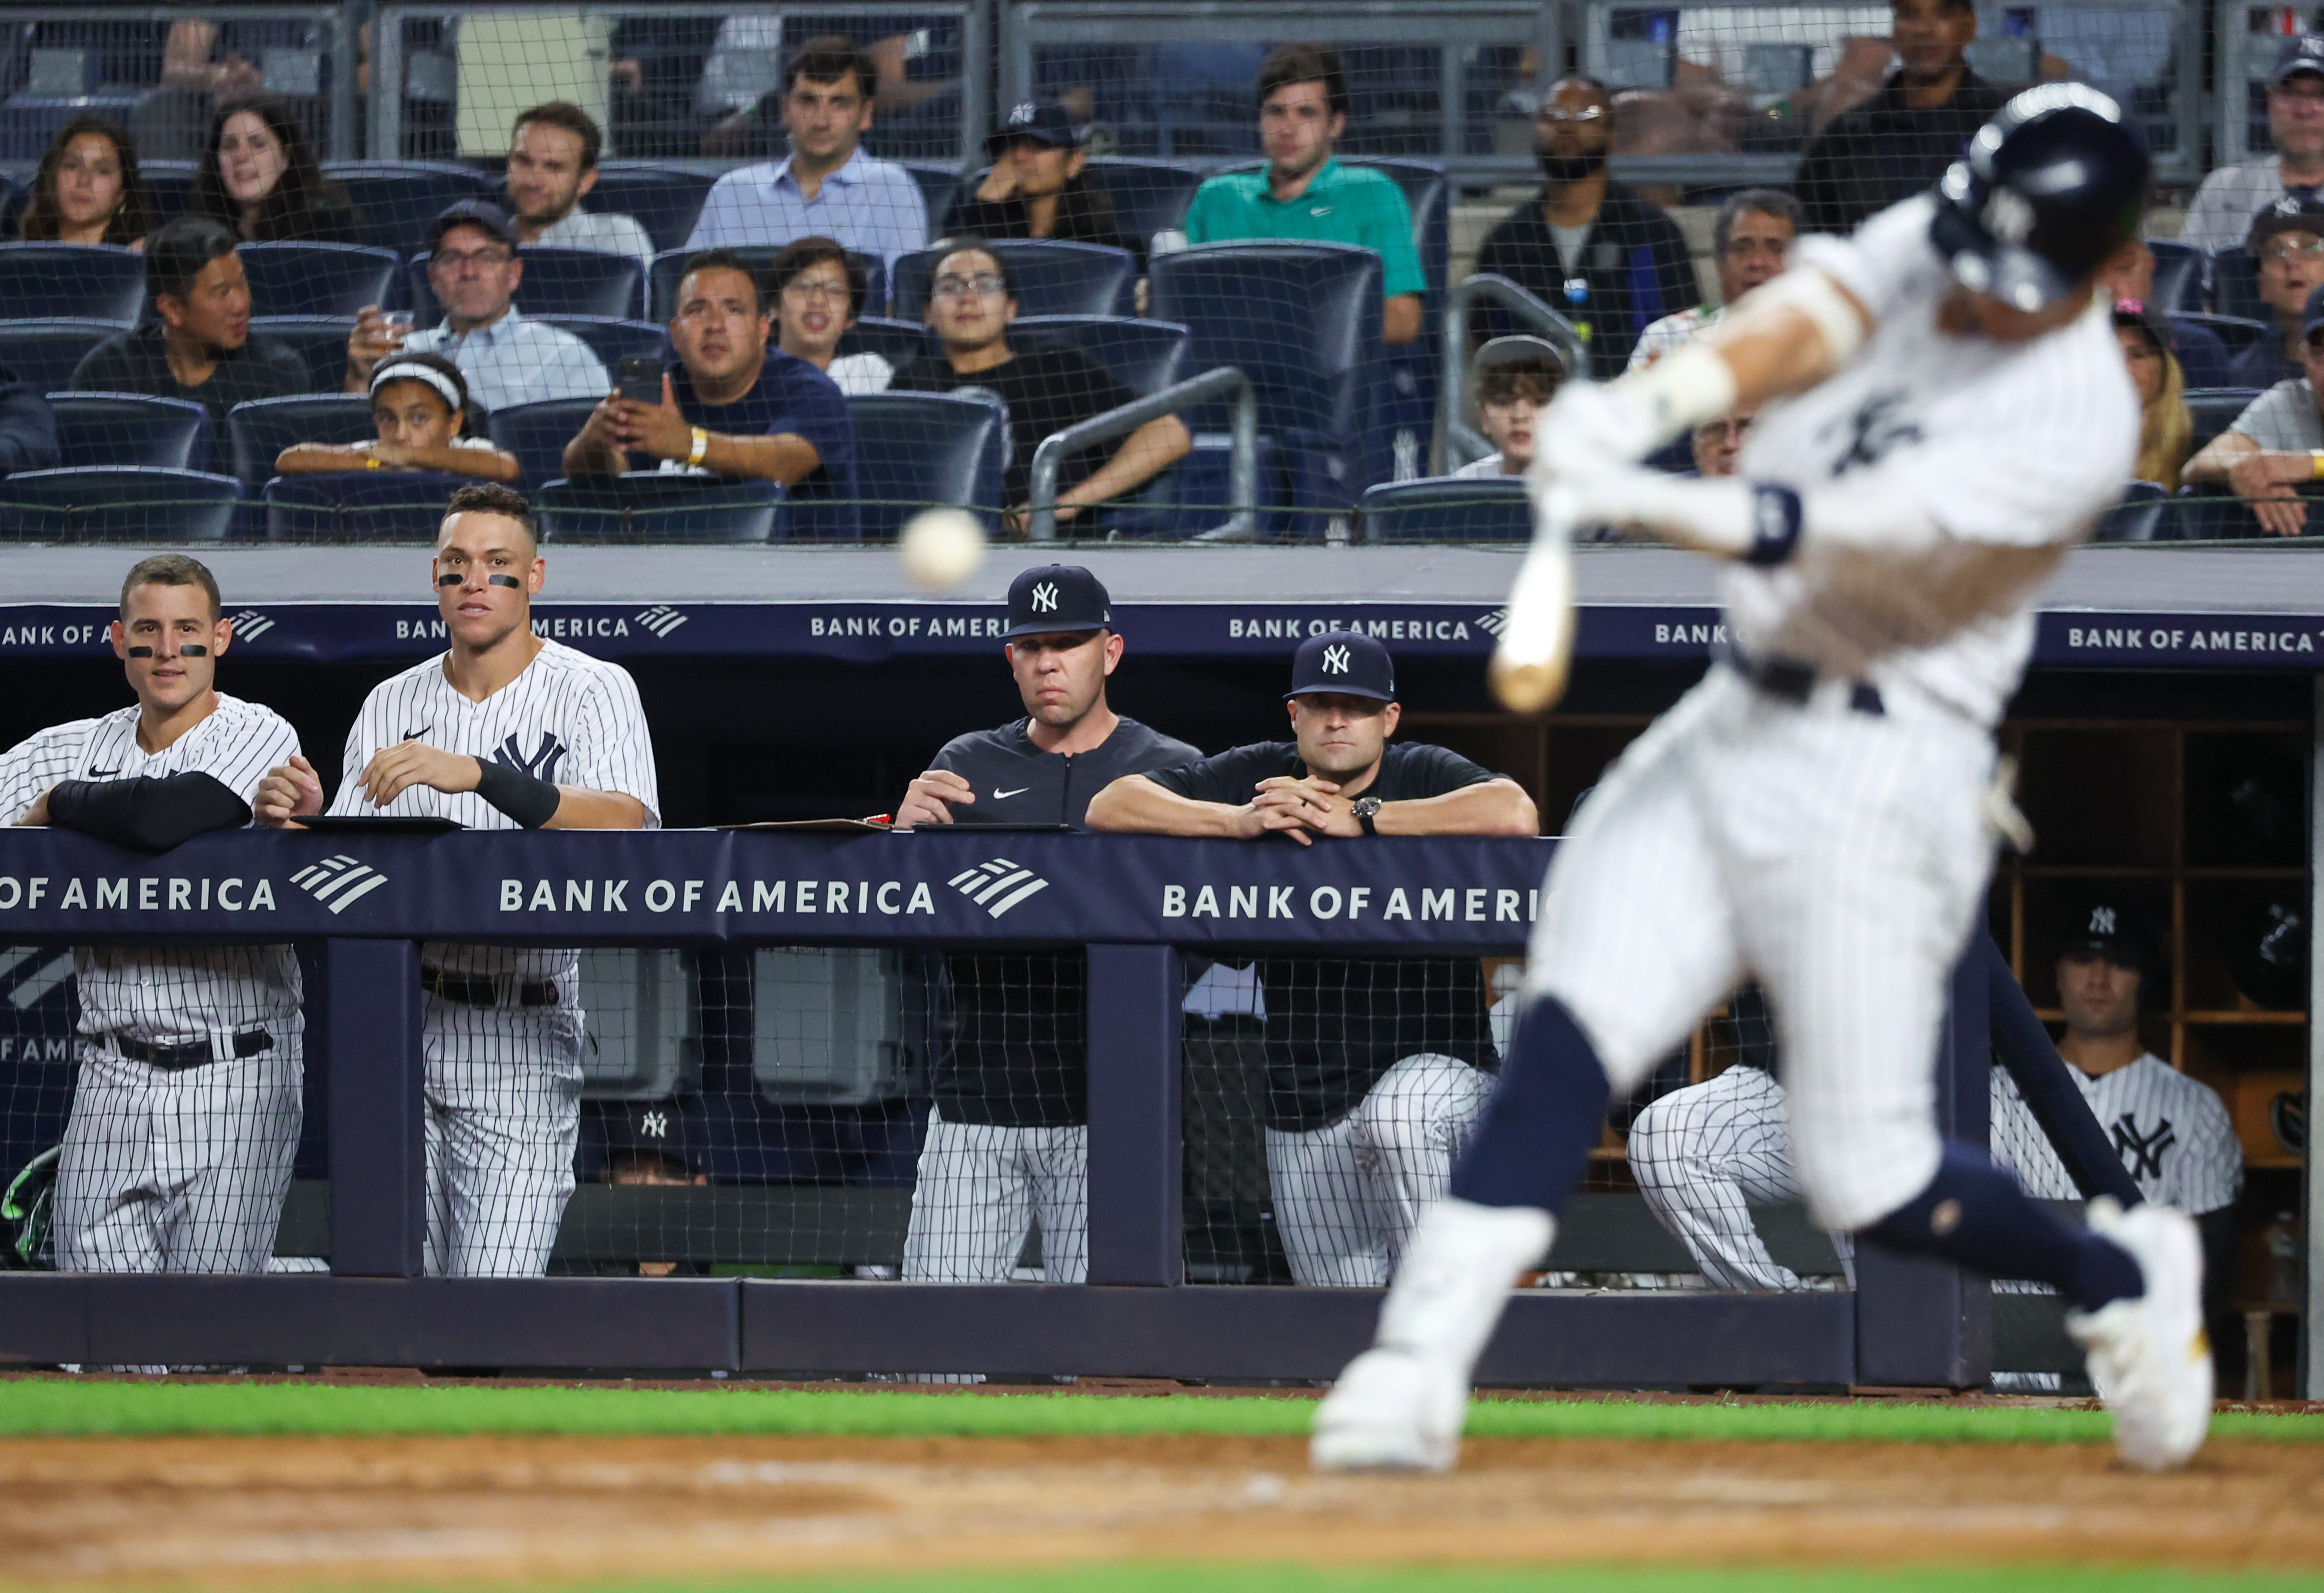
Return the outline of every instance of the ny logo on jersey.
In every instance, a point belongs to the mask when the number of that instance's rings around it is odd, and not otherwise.
[[[2175,1129],[2168,1118],[2159,1119],[2157,1127],[2151,1136],[2141,1137],[2132,1114],[2126,1111],[2111,1127],[2111,1135],[2116,1149],[2134,1178],[2160,1177],[2163,1172],[2163,1155],[2175,1144]]]
[[[511,733],[493,756],[493,761],[512,768],[549,783],[555,783],[558,767],[567,749],[553,732],[544,732],[538,750],[530,759],[521,751],[517,735]]]
[[[667,1137],[669,1122],[667,1115],[659,1110],[650,1110],[641,1115],[640,1130],[641,1134],[658,1139]]]
[[[1332,645],[1324,649],[1322,662],[1323,670],[1328,674],[1345,675],[1351,671],[1351,665],[1349,649],[1342,645]]]
[[[1025,899],[1048,887],[1048,881],[1007,859],[999,857],[955,876],[946,882],[997,918]]]
[[[336,854],[291,875],[291,881],[327,906],[334,916],[340,914],[357,900],[387,883],[387,878],[349,854]]]
[[[1906,395],[1900,391],[1876,396],[1867,401],[1847,422],[1851,437],[1849,447],[1832,465],[1831,474],[1837,478],[1857,465],[1875,465],[1897,445],[1922,441],[1923,434],[1916,422],[1900,419],[1896,412],[1906,402]]]
[[[1036,585],[1030,594],[1033,612],[1038,613],[1056,612],[1058,602],[1058,589],[1055,583],[1043,582]]]

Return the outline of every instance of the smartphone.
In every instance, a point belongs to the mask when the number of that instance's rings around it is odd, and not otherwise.
[[[660,362],[650,356],[626,356],[619,364],[619,394],[623,401],[659,405],[662,397],[662,374]]]

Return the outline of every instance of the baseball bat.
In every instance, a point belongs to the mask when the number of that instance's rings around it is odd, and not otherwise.
[[[1575,619],[1571,545],[1577,514],[1571,492],[1553,482],[1533,485],[1536,534],[1511,590],[1501,631],[1489,668],[1489,681],[1497,698],[1511,712],[1527,714],[1543,711],[1557,703],[1567,684]]]

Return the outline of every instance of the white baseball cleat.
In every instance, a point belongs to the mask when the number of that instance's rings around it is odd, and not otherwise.
[[[1468,1397],[1466,1383],[1455,1368],[1400,1349],[1373,1349],[1351,1362],[1317,1410],[1311,1441],[1311,1464],[1318,1470],[1379,1470],[1445,1472],[1456,1460]]]
[[[2128,1251],[2140,1266],[2146,1290],[2137,1298],[2115,1301],[2093,1312],[2069,1312],[2068,1329],[2088,1353],[2090,1381],[2114,1418],[2116,1446],[2124,1461],[2143,1469],[2160,1471],[2184,1464],[2201,1445],[2212,1410],[2214,1375],[2201,1305],[2202,1253],[2198,1226],[2185,1214],[2148,1202],[2126,1212],[2113,1200],[2102,1197],[2089,1204],[2091,1229]]]

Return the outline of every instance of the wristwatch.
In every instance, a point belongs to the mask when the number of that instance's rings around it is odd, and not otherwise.
[[[1382,799],[1375,796],[1366,796],[1354,800],[1351,805],[1352,810],[1365,834],[1369,836],[1377,836],[1375,818],[1382,806]]]

